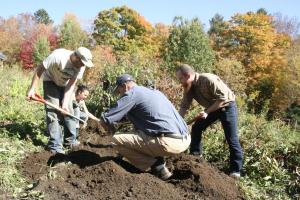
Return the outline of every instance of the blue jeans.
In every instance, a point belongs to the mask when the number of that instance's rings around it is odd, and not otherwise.
[[[192,126],[190,152],[198,153],[202,154],[202,135],[206,128],[217,120],[220,120],[225,133],[225,137],[230,149],[230,172],[240,172],[242,168],[243,160],[243,152],[239,142],[237,131],[237,108],[235,102],[230,102],[229,105],[223,108],[209,114],[206,119],[195,122],[193,126]]]
[[[68,116],[63,116],[60,112],[49,106],[45,106],[47,122],[47,131],[49,138],[48,145],[48,149],[56,152],[63,153],[63,137],[65,145],[70,145],[75,143],[77,135],[76,134],[76,120]],[[44,92],[44,96],[45,100],[50,102],[57,106],[61,106],[64,95],[65,87],[57,86],[54,82],[50,81],[44,81],[43,86]],[[69,111],[74,114],[72,103],[70,99],[69,107]],[[65,131],[62,131],[62,127],[63,129]]]

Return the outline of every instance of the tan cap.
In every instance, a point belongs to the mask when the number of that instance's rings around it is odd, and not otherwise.
[[[94,66],[92,62],[92,55],[89,49],[88,49],[84,47],[79,47],[79,48],[75,50],[76,55],[79,56],[83,64],[88,67],[92,67]]]

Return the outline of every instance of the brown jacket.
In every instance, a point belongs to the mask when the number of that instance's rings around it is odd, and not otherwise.
[[[195,99],[199,104],[205,108],[207,108],[211,106],[216,100],[224,100],[226,104],[227,103],[233,101],[235,101],[235,96],[234,94],[224,82],[216,75],[208,73],[202,73],[200,74],[196,73],[196,75],[191,87],[188,91],[186,91],[182,100],[179,113],[183,116],[185,115],[187,110],[188,110],[193,99]]]

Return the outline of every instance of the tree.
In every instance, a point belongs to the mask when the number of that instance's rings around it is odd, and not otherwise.
[[[46,24],[44,25],[52,24],[53,22],[53,21],[49,16],[49,15],[45,9],[40,9],[38,10],[34,13],[35,22],[36,21],[37,23]]]
[[[209,35],[215,34],[219,34],[225,27],[224,28],[225,24],[224,17],[218,14],[215,14],[213,18],[210,21],[209,19],[210,27],[210,28],[208,32]]]
[[[56,35],[52,26],[53,25],[37,24],[36,24],[30,32],[30,36],[29,33],[25,39],[24,37],[23,43],[22,41],[20,56],[19,56],[22,63],[24,69],[31,69],[39,65],[42,61],[45,56],[45,54],[49,54],[50,52],[50,48],[51,48],[55,47],[57,43],[56,42],[55,35]]]
[[[20,56],[19,56],[22,63],[23,68],[26,69],[32,69],[34,67],[33,54],[33,48],[32,41],[26,40],[21,44],[21,47]]]
[[[258,14],[267,15],[268,15],[268,13],[266,9],[265,8],[261,8],[259,9],[258,9],[256,13]]]
[[[139,46],[143,46],[147,44],[147,38],[153,29],[151,24],[148,22],[139,14],[136,11],[125,6],[117,7],[106,10],[100,12],[94,22],[94,31],[92,35],[98,44],[103,45],[110,45],[116,50],[127,50],[129,46],[133,43]]]
[[[273,100],[275,93],[281,86],[282,81],[280,81],[281,74],[284,72],[287,65],[284,55],[290,44],[290,38],[287,34],[278,33],[273,26],[273,17],[264,13],[255,13],[249,12],[245,14],[235,14],[228,23],[228,28],[224,30],[219,34],[222,36],[220,47],[216,48],[220,53],[222,57],[226,57],[233,58],[241,62],[245,68],[248,79],[247,82],[247,95],[256,94],[253,105],[255,111],[260,111],[267,106],[272,109],[276,107]]]
[[[287,51],[285,56],[287,61],[286,67],[284,67],[284,68],[279,75],[278,82],[278,88],[273,95],[272,104],[275,105],[275,109],[273,110],[277,111],[281,113],[285,111],[292,103],[297,102],[298,102],[299,105],[300,99],[300,36],[298,36]]]
[[[88,34],[84,31],[81,29],[80,24],[77,19],[75,15],[71,14],[66,14],[63,21],[62,25],[60,27],[58,42],[59,46],[64,48],[71,49],[69,50],[75,49],[81,46],[88,46]]]
[[[168,40],[166,46],[166,50],[164,58],[167,62],[173,66],[177,63],[186,63],[192,65],[197,71],[202,72],[208,72],[212,71],[213,67],[214,59],[214,53],[212,49],[209,45],[209,41],[207,36],[198,18],[195,18],[189,21],[185,20],[181,17],[175,17],[173,22]]]
[[[43,36],[40,37],[36,39],[38,40],[35,43],[33,47],[33,62],[35,66],[36,66],[42,63],[43,60],[49,55],[50,51],[50,42],[49,42],[47,37]]]
[[[219,75],[230,88],[232,90],[233,90],[236,95],[242,97],[240,96],[245,97],[245,93],[247,85],[245,83],[247,79],[246,72],[242,64],[238,61],[234,59],[226,59],[221,58],[216,64],[215,69],[216,74]]]
[[[170,32],[170,27],[162,23],[157,23],[154,28],[154,30],[152,34],[151,35],[151,39],[152,37],[153,44],[155,44],[158,49],[159,56],[160,58],[163,54],[164,55],[165,48],[164,47],[166,46],[167,42]]]
[[[20,47],[23,39],[23,35],[20,33],[19,29],[19,25],[18,21],[16,17],[10,17],[10,18],[6,20],[1,18],[0,23],[0,51],[4,53],[7,57],[7,62],[10,64],[14,63],[18,60],[20,51]]]
[[[222,40],[222,36],[221,33],[225,31],[228,27],[226,22],[224,20],[223,16],[219,15],[220,14],[215,14],[215,16],[209,21],[210,25],[210,29],[208,31],[209,36],[212,43],[213,48],[216,49],[220,49],[221,44]]]

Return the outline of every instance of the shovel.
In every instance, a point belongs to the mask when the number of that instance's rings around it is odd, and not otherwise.
[[[86,123],[85,121],[75,116],[70,113],[59,107],[54,104],[51,103],[47,101],[42,97],[39,94],[35,93],[34,96],[31,97],[30,99],[31,99],[38,102],[45,104],[61,112],[61,113],[71,117],[80,121],[84,123]]]

